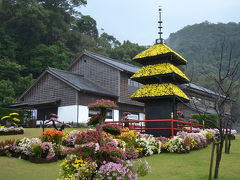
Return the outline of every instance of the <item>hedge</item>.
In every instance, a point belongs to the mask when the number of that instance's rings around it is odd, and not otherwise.
[[[207,114],[204,113],[200,114],[191,114],[190,118],[192,119],[196,119],[198,124],[203,124],[203,119],[205,123],[205,128],[216,128],[216,127],[218,123],[217,124],[218,116],[215,114]]]

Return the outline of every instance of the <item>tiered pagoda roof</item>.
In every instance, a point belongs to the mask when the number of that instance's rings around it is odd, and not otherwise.
[[[182,84],[187,83],[190,81],[183,72],[179,68],[175,67],[179,65],[184,65],[188,62],[184,58],[163,43],[159,43],[161,44],[156,44],[152,46],[148,49],[135,56],[133,60],[139,63],[145,65],[131,77],[131,79],[140,83],[145,84],[130,97],[134,100],[138,101],[143,102],[149,99],[167,98],[171,97],[176,96],[184,101],[188,101],[190,99],[186,95],[176,84]]]
[[[133,60],[139,63],[144,65],[161,63],[168,62],[169,62],[174,65],[184,65],[188,62],[183,57],[174,51],[166,45],[163,43],[159,44],[156,44],[152,46],[148,49],[140,53],[133,58]]]
[[[143,86],[134,93],[131,97],[133,99],[139,101],[150,99],[162,98],[166,97],[177,96],[186,100],[190,100],[189,99],[183,91],[177,86],[171,83],[163,83],[161,84],[148,84]]]
[[[173,65],[169,63],[161,63],[163,64],[149,65],[143,67],[134,74],[131,78],[133,80],[143,84],[149,84],[149,82],[154,83],[159,83],[159,79],[161,79],[162,82],[173,82],[181,84],[190,82],[189,81],[189,80],[186,76],[180,69]]]

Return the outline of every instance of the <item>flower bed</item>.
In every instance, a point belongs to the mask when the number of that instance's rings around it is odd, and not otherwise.
[[[162,137],[154,137],[148,134],[141,134],[133,130],[125,129],[120,129],[120,134],[118,134],[103,132],[103,146],[100,146],[98,142],[98,135],[97,131],[91,130],[84,132],[78,132],[74,131],[69,133],[69,134],[64,140],[65,144],[70,146],[73,148],[68,151],[68,156],[62,164],[61,167],[61,178],[64,179],[114,179],[137,179],[138,176],[143,176],[150,172],[150,168],[146,162],[136,163],[134,159],[155,154],[158,154],[162,152],[179,153],[188,153],[192,150],[195,150],[207,147],[212,141],[217,131],[208,129],[197,133],[192,133],[180,132],[173,138],[169,139]]]
[[[24,128],[20,127],[16,127],[10,126],[12,127],[0,127],[0,135],[11,135],[24,134]]]
[[[10,113],[9,115],[1,117],[0,122],[0,135],[13,135],[22,134],[24,133],[24,129],[22,127],[18,127],[17,123],[21,122],[20,121],[20,119],[16,118],[20,115],[17,113]]]
[[[99,135],[97,131],[93,130],[89,130],[81,132],[75,130],[66,134],[55,130],[47,130],[38,138],[24,138],[16,141],[14,140],[7,140],[3,142],[0,142],[0,155],[24,159],[34,163],[50,163],[66,157],[60,167],[61,170],[60,179],[136,179],[140,176],[143,176],[150,172],[150,168],[146,162],[141,160],[135,160],[138,158],[155,154],[159,154],[164,152],[177,153],[188,153],[192,150],[196,150],[207,147],[209,143],[211,143],[217,131],[209,129],[195,133],[178,132],[176,137],[169,139],[162,137],[154,137],[148,134],[141,134],[133,130],[129,130],[128,128],[122,129],[117,128],[120,132],[120,134],[112,134],[105,132],[102,133],[103,141],[103,146],[100,146],[98,141]],[[61,146],[63,142],[65,146]]]
[[[58,132],[55,130],[48,130],[42,134],[41,138],[23,138],[19,140],[7,140],[0,142],[0,155],[4,156],[13,157],[24,159],[34,163],[47,163],[56,161],[59,159],[63,159],[63,157],[66,157],[66,149],[65,147],[61,145],[61,142],[62,132]]]

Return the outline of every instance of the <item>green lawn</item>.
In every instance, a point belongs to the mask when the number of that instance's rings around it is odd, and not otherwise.
[[[209,165],[210,161],[211,145],[209,147],[198,151],[193,151],[187,154],[163,153],[159,155],[149,156],[151,157],[146,157],[146,159],[152,167],[152,173],[144,177],[138,179],[151,180],[161,180],[159,179],[168,180],[204,180],[208,179]],[[54,163],[46,164],[34,164],[30,162],[24,160],[13,158],[4,157],[0,157],[0,180],[41,180],[52,180],[57,179],[59,173],[59,169],[60,161]],[[236,140],[232,141],[232,146],[230,154],[223,154],[222,161],[221,160],[219,179],[222,180],[236,180],[240,179],[240,135],[237,135]],[[0,136],[0,141],[4,139],[14,138],[29,137],[36,137],[40,135],[40,129],[26,129],[24,135],[6,136]]]

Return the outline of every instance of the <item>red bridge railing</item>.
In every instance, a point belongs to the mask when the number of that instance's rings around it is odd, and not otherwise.
[[[195,128],[205,128],[205,126],[200,124],[189,122],[184,121],[180,120],[175,120],[172,118],[170,119],[150,120],[133,120],[115,121],[105,121],[106,124],[117,124],[121,127],[123,128],[124,126],[124,124],[128,123],[129,125],[129,129],[132,130],[136,130],[140,132],[141,133],[145,133],[147,129],[148,130],[171,130],[171,136],[174,137],[174,130],[181,131],[186,131],[191,133],[193,132],[197,132],[197,130],[192,129]],[[171,124],[171,126],[167,128],[146,128],[146,126],[142,123],[150,123],[150,122],[154,123],[155,122],[170,122]],[[189,129],[180,129],[184,127],[189,127]],[[174,127],[174,123],[177,123],[177,128]],[[139,124],[140,122],[140,126]]]

